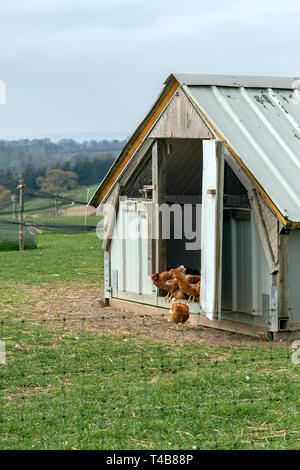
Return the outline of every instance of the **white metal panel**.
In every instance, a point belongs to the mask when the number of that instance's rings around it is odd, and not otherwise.
[[[119,210],[116,218],[116,222],[114,228],[111,241],[110,248],[111,269],[117,270],[118,274],[118,290],[125,290],[125,282],[123,265],[122,246],[122,241],[121,232],[122,228],[121,221],[121,211]]]
[[[220,251],[219,255],[221,258],[221,250],[219,245],[221,245],[222,224],[220,223],[218,232],[217,212],[218,206],[218,197],[222,198],[223,194],[219,194],[218,179],[219,164],[217,154],[217,140],[208,140],[203,142],[203,164],[202,187],[202,218],[201,241],[201,279],[200,300],[201,308],[206,313],[208,318],[213,319],[215,311],[216,297],[220,291],[220,287],[215,284],[219,276],[217,264],[218,248]]]
[[[130,202],[130,206],[125,203],[121,203],[118,213],[110,248],[111,260],[111,270],[117,270],[118,274],[118,287],[119,295],[121,291],[134,294],[148,296],[152,295],[152,282],[148,272],[148,214],[143,203]]]
[[[148,230],[148,213],[143,212],[139,214],[141,226],[141,236],[139,240],[140,246],[140,257],[141,269],[142,291],[142,295],[152,295],[153,291],[153,284],[151,279],[148,273],[148,235],[149,237]]]
[[[252,211],[250,215],[250,220],[244,219],[226,218],[224,222],[223,253],[223,278],[222,307],[226,310],[236,311],[261,316],[265,315],[267,320],[270,312],[266,311],[262,300],[268,297],[270,306],[271,302],[272,274],[270,274]]]
[[[137,293],[139,293],[139,258],[138,241],[138,237],[136,233],[135,233],[138,226],[138,221],[137,212],[128,211],[126,212],[127,220],[127,226],[126,249],[126,291]]]
[[[300,230],[294,230],[289,233],[289,246],[288,250],[289,256],[288,274],[289,296],[290,318],[291,322],[300,322],[300,260]]]

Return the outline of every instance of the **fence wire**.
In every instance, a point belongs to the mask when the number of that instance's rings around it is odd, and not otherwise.
[[[0,416],[1,448],[36,449],[281,449],[300,449],[299,394],[299,366],[293,359],[291,346],[296,337],[293,333],[285,341],[277,343],[267,342],[265,338],[250,337],[194,325],[197,316],[192,314],[184,330],[177,330],[170,320],[168,313],[153,316],[123,313],[108,307],[101,307],[97,313],[85,315],[35,317],[29,313],[25,319],[11,320],[9,315],[3,316],[0,322],[0,340],[5,344],[6,360],[0,367]],[[253,334],[258,334],[260,329],[253,318]]]
[[[64,195],[54,194],[43,191],[38,191],[25,189],[24,202],[24,221],[20,223],[20,216],[19,201],[17,195],[13,195],[12,199],[1,200],[0,209],[0,249],[18,248],[19,228],[21,224],[24,230],[25,244],[25,249],[37,248],[37,235],[40,230],[52,231],[63,233],[78,233],[94,231],[100,219],[95,215],[95,209],[87,205],[89,197],[89,188],[82,188]]]

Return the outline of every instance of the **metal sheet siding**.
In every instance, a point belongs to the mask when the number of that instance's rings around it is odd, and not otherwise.
[[[300,168],[300,106],[293,97],[292,91],[260,88],[227,87],[207,86],[188,86],[186,88],[191,97],[199,106],[238,155],[260,184],[283,215],[291,221],[300,222],[300,186],[299,182]]]
[[[222,294],[222,308],[225,310],[232,310],[260,316],[264,316],[267,322],[270,312],[264,311],[263,298],[267,297],[270,302],[272,281],[263,252],[253,215],[252,213],[250,220],[239,220],[224,218],[223,231]]]
[[[289,296],[290,318],[292,322],[300,322],[300,281],[299,283],[300,275],[300,230],[294,230],[289,233],[289,257],[288,274]]]
[[[152,283],[148,271],[148,243],[147,239],[148,233],[148,220],[145,212],[135,211],[128,211],[119,209],[110,249],[111,261],[111,269],[117,271],[117,277],[118,293],[113,290],[112,297],[120,297],[122,293],[129,293],[148,296],[152,296]],[[132,232],[131,235],[135,233],[134,229],[139,223],[141,226],[140,235],[135,238],[127,233],[128,230]]]

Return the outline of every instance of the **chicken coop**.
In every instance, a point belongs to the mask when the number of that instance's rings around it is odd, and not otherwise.
[[[277,338],[288,332],[300,329],[300,103],[295,92],[295,78],[269,77],[220,76],[173,74],[168,77],[160,95],[142,122],[133,134],[94,194],[89,204],[97,207],[97,215],[104,215],[104,233],[103,240],[105,275],[105,296],[111,305],[144,313],[164,312],[170,307],[164,299],[165,293],[151,282],[151,274],[183,266],[192,274],[201,274],[200,301],[189,305],[193,320],[198,324],[249,334],[257,334]]]

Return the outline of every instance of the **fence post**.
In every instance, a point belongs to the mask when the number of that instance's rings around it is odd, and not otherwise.
[[[25,185],[23,180],[21,178],[18,188],[20,191],[20,205],[19,224],[19,250],[24,250],[24,230],[23,226],[24,218],[24,195]]]

